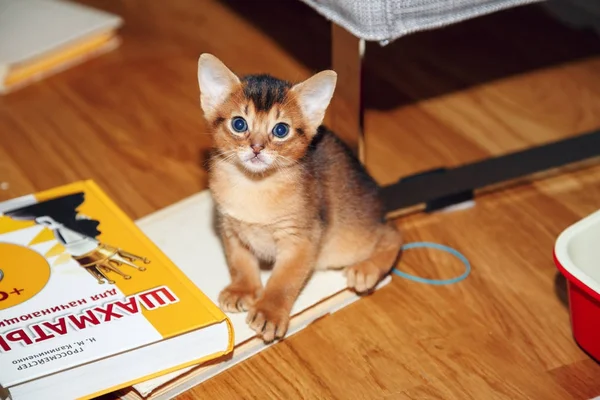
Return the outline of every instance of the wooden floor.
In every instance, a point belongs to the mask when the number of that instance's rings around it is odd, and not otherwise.
[[[508,189],[482,197],[472,209],[432,215],[416,215],[399,220],[408,241],[427,240],[449,245],[463,252],[474,266],[470,278],[457,285],[435,288],[394,277],[393,285],[319,322],[295,336],[180,396],[180,400],[205,399],[486,399],[587,399],[600,395],[600,367],[577,347],[571,336],[564,284],[552,262],[552,249],[557,235],[566,227],[600,207],[600,169],[599,165],[524,186]],[[124,16],[123,45],[115,52],[0,99],[0,201],[87,177],[96,180],[132,218],[138,218],[205,188],[204,155],[209,145],[198,104],[196,65],[200,52],[213,52],[239,73],[269,72],[290,80],[302,80],[314,71],[328,67],[329,24],[298,0],[270,2],[173,0],[168,2],[88,0],[84,1]],[[382,48],[372,43],[367,48],[367,167],[381,184],[393,182],[401,176],[440,166],[451,166],[600,128],[600,38],[591,32],[570,29],[547,15],[539,6],[530,6],[481,18],[438,31],[417,34]],[[416,250],[407,252],[399,268],[426,277],[450,277],[462,272],[457,261],[436,252]]]

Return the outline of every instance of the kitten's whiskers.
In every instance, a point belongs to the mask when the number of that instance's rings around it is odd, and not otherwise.
[[[209,172],[213,170],[219,165],[221,164],[229,161],[237,155],[237,150],[227,150],[229,151],[224,151],[215,156],[215,160],[211,160],[211,161],[207,170]]]

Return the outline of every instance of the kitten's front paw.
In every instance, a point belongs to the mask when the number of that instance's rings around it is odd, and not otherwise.
[[[377,284],[382,277],[380,269],[371,263],[367,261],[348,267],[345,272],[347,279],[347,286],[359,293],[365,293],[371,291]]]
[[[250,308],[246,321],[249,325],[257,334],[263,338],[264,342],[268,343],[284,337],[288,329],[290,317],[288,312],[286,312],[284,308],[279,307],[275,304],[266,304],[262,302],[258,302],[256,305]]]
[[[243,312],[249,310],[254,303],[258,295],[259,289],[253,287],[249,287],[237,284],[231,284],[221,291],[218,301],[222,310],[226,312]]]

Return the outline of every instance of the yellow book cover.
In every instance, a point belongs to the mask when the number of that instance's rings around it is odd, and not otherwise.
[[[233,348],[233,333],[230,321],[139,229],[104,193],[93,181],[84,181],[0,203],[0,384],[11,393],[13,399],[86,399],[191,365],[228,354]]]

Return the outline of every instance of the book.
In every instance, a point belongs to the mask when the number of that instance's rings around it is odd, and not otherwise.
[[[217,301],[219,292],[230,282],[229,274],[221,241],[215,229],[214,218],[215,214],[214,203],[209,190],[205,190],[136,221],[138,227],[170,257],[197,287],[213,301]],[[208,380],[231,367],[276,344],[265,344],[248,326],[245,321],[246,313],[229,313],[228,317],[232,323],[235,333],[235,346],[233,352],[226,357],[198,366],[192,366],[141,382],[119,392],[115,395],[123,400],[164,400],[173,398],[183,392]],[[344,308],[361,298],[347,287],[346,279],[341,271],[316,271],[307,283],[293,307],[289,330],[284,340],[301,331],[315,321]],[[270,270],[263,270],[260,277],[264,283],[269,279]],[[392,280],[389,276],[378,285],[378,291]],[[204,262],[198,263],[200,257]]]
[[[0,0],[0,94],[10,93],[25,86],[110,51],[119,46],[120,40],[117,32],[124,22],[120,16],[109,13],[73,2],[61,0]]]
[[[82,181],[0,203],[0,385],[16,400],[89,399],[161,375],[227,355],[233,348],[233,328],[229,319],[108,197],[93,181]]]

